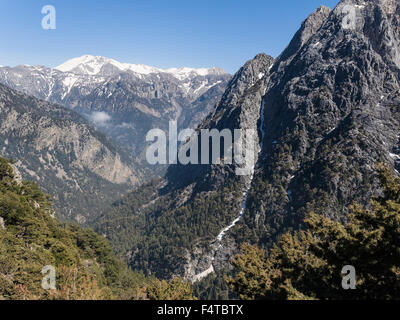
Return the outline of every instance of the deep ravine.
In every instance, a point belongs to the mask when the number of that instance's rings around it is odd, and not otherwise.
[[[200,280],[204,278],[215,271],[213,263],[215,260],[216,255],[219,249],[222,248],[222,241],[227,232],[233,228],[241,219],[247,207],[248,194],[251,187],[254,176],[255,169],[257,164],[252,167],[250,178],[245,189],[243,193],[242,204],[241,209],[238,216],[234,219],[232,223],[221,231],[212,243],[211,245],[213,248],[213,256],[211,264],[206,270],[194,276],[192,281],[195,282]],[[260,123],[259,132],[261,133],[261,137],[259,141],[259,150],[258,152],[257,163],[263,148],[263,142],[265,134],[264,127],[264,100],[262,100],[260,114]]]

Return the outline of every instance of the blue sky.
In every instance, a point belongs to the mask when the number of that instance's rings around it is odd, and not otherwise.
[[[71,58],[87,54],[106,56],[124,62],[146,64],[162,68],[177,67],[222,67],[232,74],[246,61],[262,51],[275,57],[284,49],[304,19],[321,4],[332,7],[337,4],[338,0],[148,0],[139,1],[129,0],[0,0],[0,36],[1,42],[0,65],[39,64],[53,67]],[[44,5],[52,5],[56,8],[57,30],[43,30],[41,26],[42,15],[41,10]]]

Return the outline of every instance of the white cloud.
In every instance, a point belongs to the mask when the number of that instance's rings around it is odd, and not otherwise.
[[[93,112],[90,116],[90,120],[95,123],[95,125],[101,126],[105,126],[107,123],[107,122],[111,120],[111,116],[109,115],[105,112]]]
[[[123,122],[123,123],[117,126],[117,127],[124,128],[132,128],[133,130],[134,126],[133,125],[129,123]]]

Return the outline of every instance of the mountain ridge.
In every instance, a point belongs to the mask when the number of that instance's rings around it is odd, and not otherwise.
[[[153,73],[165,73],[170,74],[180,80],[184,80],[192,75],[204,76],[212,74],[217,75],[228,74],[224,69],[214,67],[210,68],[192,68],[186,67],[162,69],[142,64],[138,64],[122,63],[113,59],[101,56],[83,55],[83,56],[71,59],[54,68],[55,69],[64,72],[70,72],[89,75],[103,75],[107,72],[102,71],[102,69],[111,68],[111,66],[116,68],[120,71],[131,71],[138,74],[147,75]],[[111,71],[108,75],[112,74]]]

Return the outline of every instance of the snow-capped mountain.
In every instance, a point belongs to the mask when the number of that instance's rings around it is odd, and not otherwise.
[[[0,67],[0,82],[12,88],[41,99],[62,105],[74,110],[88,119],[101,131],[125,147],[136,156],[142,154],[146,144],[145,136],[149,129],[156,128],[167,129],[169,120],[177,120],[181,125],[194,127],[209,113],[211,109],[220,98],[231,76],[221,69],[215,68],[206,69],[176,68],[164,70],[149,66],[134,64],[122,63],[109,58],[85,55],[81,57],[69,60],[54,69],[43,66],[34,66]]]
[[[107,75],[114,74],[120,72],[124,72],[131,71],[135,73],[142,74],[158,73],[162,71],[154,67],[144,65],[136,64],[121,63],[113,59],[108,58],[99,56],[86,55],[71,59],[56,67],[57,70],[64,72],[70,72],[78,74],[89,75]]]
[[[109,58],[88,56],[78,58],[72,59],[55,68],[25,65],[14,67],[0,67],[0,83],[34,97],[72,109],[91,122],[98,130],[114,140],[121,149],[139,160],[134,162],[132,171],[137,169],[137,172],[146,172],[145,177],[151,179],[152,173],[160,175],[162,168],[150,167],[150,171],[145,169],[146,162],[142,161],[146,144],[145,136],[150,129],[157,128],[168,130],[169,120],[178,120],[182,127],[194,127],[205,117],[220,98],[231,76],[220,69],[195,69],[187,68],[163,70],[157,68],[141,65],[125,64]],[[42,187],[46,185],[53,190],[57,205],[65,204],[63,214],[73,216],[76,208],[61,201],[63,192],[71,193],[68,184],[58,183],[57,177],[51,180],[43,173]],[[97,194],[107,194],[108,190],[114,190],[110,193],[118,194],[119,188],[126,189],[128,184],[106,180],[103,184],[110,188]],[[26,172],[38,172],[40,164],[26,163]],[[21,159],[20,154],[13,153],[9,145],[2,154]],[[63,145],[58,144],[53,147],[56,153],[64,154]],[[30,150],[30,144],[17,147],[21,151]],[[108,165],[102,163],[98,166],[112,172]],[[55,167],[55,171],[72,173],[60,166],[62,170]],[[87,209],[87,203],[82,200],[79,207]],[[127,176],[137,177],[136,173],[128,173]],[[73,167],[67,160],[63,165]],[[56,112],[59,108],[52,104]],[[77,136],[76,141],[83,142]],[[53,180],[59,184],[53,186]],[[85,179],[91,179],[82,174]],[[71,209],[71,213],[64,213]],[[60,115],[61,120],[65,114]],[[65,160],[70,158],[60,157]],[[115,168],[119,168],[118,162]]]
[[[85,55],[80,57],[71,59],[55,68],[56,69],[63,72],[70,72],[85,75],[91,75],[110,76],[115,75],[121,72],[132,72],[139,75],[144,75],[164,73],[169,74],[181,81],[198,76],[219,75],[223,75],[227,73],[224,70],[219,68],[198,68],[200,69],[186,67],[180,68],[172,68],[164,70],[159,68],[154,67],[141,64],[136,64],[122,63],[112,59],[100,56]]]

